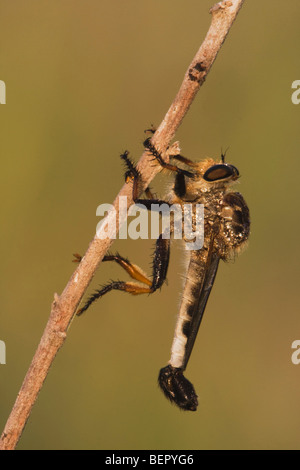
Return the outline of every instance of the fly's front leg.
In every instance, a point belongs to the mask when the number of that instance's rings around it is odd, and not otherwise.
[[[139,189],[139,183],[141,179],[141,176],[139,172],[128,156],[130,152],[126,151],[121,156],[125,163],[127,168],[125,175],[125,181],[128,182],[133,178],[133,191],[132,196],[135,203],[145,206],[148,211],[152,209],[151,204],[166,204],[170,206],[168,202],[154,198],[149,188],[144,191],[148,199],[138,199]],[[152,154],[157,162],[161,165],[162,169],[166,169],[176,174],[175,177],[174,191],[177,196],[182,197],[186,194],[186,188],[185,177],[194,178],[194,173],[184,170],[174,165],[165,162],[160,154],[151,142],[150,137],[144,141],[144,145]],[[194,166],[193,162],[180,155],[170,155],[170,157],[177,159],[187,165]]]
[[[157,150],[153,145],[151,142],[151,138],[152,138],[156,131],[156,128],[152,125],[151,124],[151,128],[145,130],[144,132],[146,133],[148,132],[152,134],[151,136],[147,138],[144,142],[144,146],[155,156],[160,164],[166,168],[166,162],[164,162],[161,156]],[[169,152],[169,157],[181,162],[188,166],[194,167],[197,166],[193,161],[179,154],[180,153],[172,154],[170,152],[170,148],[168,148]],[[169,170],[178,172],[178,170],[180,171],[181,169],[172,165],[168,168]]]
[[[145,191],[147,199],[138,199],[139,191],[139,184],[141,180],[141,176],[139,172],[129,157],[129,152],[125,151],[121,156],[121,158],[125,163],[127,170],[125,173],[125,180],[127,183],[131,180],[133,180],[132,197],[135,204],[141,204],[145,206],[147,210],[151,210],[151,204],[168,204],[167,202],[157,199],[155,199],[149,187]]]
[[[188,177],[193,178],[195,174],[191,172],[180,168],[175,165],[168,163],[164,160],[159,152],[151,142],[151,138],[149,137],[144,141],[144,145],[147,150],[151,153],[162,168],[178,174],[182,174]],[[176,158],[180,161],[187,164],[187,161],[190,165],[191,164],[193,163],[189,160],[179,155],[170,155],[171,157]]]

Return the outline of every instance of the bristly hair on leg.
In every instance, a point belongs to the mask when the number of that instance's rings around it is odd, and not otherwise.
[[[129,151],[126,150],[125,152],[120,155],[120,157],[124,162],[127,169],[127,170],[125,173],[125,182],[127,182],[132,179],[134,178],[139,179],[137,178],[141,178],[141,176],[135,165],[129,157]]]
[[[166,162],[162,157],[160,153],[151,142],[151,136],[144,141],[144,147],[149,150],[150,153],[154,156],[156,161],[159,163],[163,170],[164,169],[169,170],[176,173],[180,173],[190,178],[194,178],[194,174],[188,171]]]
[[[122,290],[122,288],[125,283],[121,281],[110,281],[109,283],[104,285],[99,289],[98,289],[92,294],[90,296],[82,308],[79,309],[76,314],[78,316],[82,315],[90,306],[91,304],[100,298],[105,294],[109,292],[114,289],[117,289]]]
[[[144,147],[150,151],[153,155],[159,162],[162,160],[163,160],[161,155],[159,152],[151,142],[151,138],[153,137],[149,137],[145,139],[143,143]]]

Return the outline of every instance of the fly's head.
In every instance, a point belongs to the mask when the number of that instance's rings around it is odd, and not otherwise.
[[[234,166],[224,162],[223,155],[220,163],[212,159],[207,159],[201,162],[195,164],[194,169],[195,173],[193,178],[187,178],[186,185],[187,193],[192,201],[192,197],[195,197],[211,193],[223,192],[239,178],[239,170]]]

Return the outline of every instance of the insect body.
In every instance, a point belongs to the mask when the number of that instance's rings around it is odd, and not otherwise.
[[[152,203],[183,204],[204,204],[204,242],[201,250],[186,250],[189,256],[185,284],[177,320],[169,364],[160,371],[158,382],[165,395],[181,409],[195,411],[198,405],[197,396],[193,386],[183,375],[188,363],[210,292],[212,288],[220,260],[225,261],[234,257],[241,250],[248,238],[250,226],[249,210],[241,193],[228,191],[230,187],[239,177],[239,171],[232,165],[225,163],[223,154],[220,162],[209,159],[196,163],[179,155],[172,155],[172,159],[184,165],[188,170],[181,168],[174,164],[166,163],[148,138],[144,145],[163,168],[175,173],[175,182],[168,201],[163,201],[152,198],[150,190],[146,190],[147,199],[137,199],[140,175],[128,157],[128,151],[121,155],[128,169],[125,177],[133,179],[133,198],[136,203],[142,203],[150,211]],[[121,290],[132,294],[153,293],[163,285],[167,274],[170,250],[170,240],[160,235],[157,241],[154,255],[152,279],[148,278],[141,269],[118,254],[105,256],[103,261],[117,261],[136,282],[111,282],[94,293],[77,314],[82,313],[96,300],[111,290]]]
[[[204,204],[204,243],[202,249],[189,252],[188,268],[171,351],[171,357],[168,365],[159,372],[159,384],[167,397],[183,409],[195,411],[198,404],[197,397],[193,385],[184,377],[183,372],[187,365],[217,271],[220,259],[227,260],[237,254],[245,243],[249,235],[250,222],[248,208],[241,194],[227,191],[229,187],[239,176],[238,170],[232,165],[216,162],[210,159],[199,163],[190,163],[194,170],[194,178],[188,178],[178,175],[175,180],[172,201],[200,203]]]

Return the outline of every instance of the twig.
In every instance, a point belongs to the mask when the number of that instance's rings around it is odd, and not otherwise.
[[[60,296],[55,294],[49,319],[39,344],[0,439],[0,450],[7,450],[14,449],[19,439],[56,354],[65,341],[68,329],[73,318],[78,305],[88,286],[96,270],[113,241],[108,238],[100,241],[96,236],[90,244],[86,253]],[[212,20],[209,30],[199,50],[190,65],[186,73],[182,84],[176,97],[152,139],[153,145],[163,153],[167,148],[200,87],[203,83],[229,31],[244,0],[221,1],[211,8]],[[157,165],[149,165],[149,154],[145,150],[137,165],[143,181],[140,190],[144,190],[161,168]],[[117,226],[119,226],[118,200],[120,196],[127,196],[128,207],[133,203],[131,184],[125,184],[122,188],[114,202],[117,216]]]

